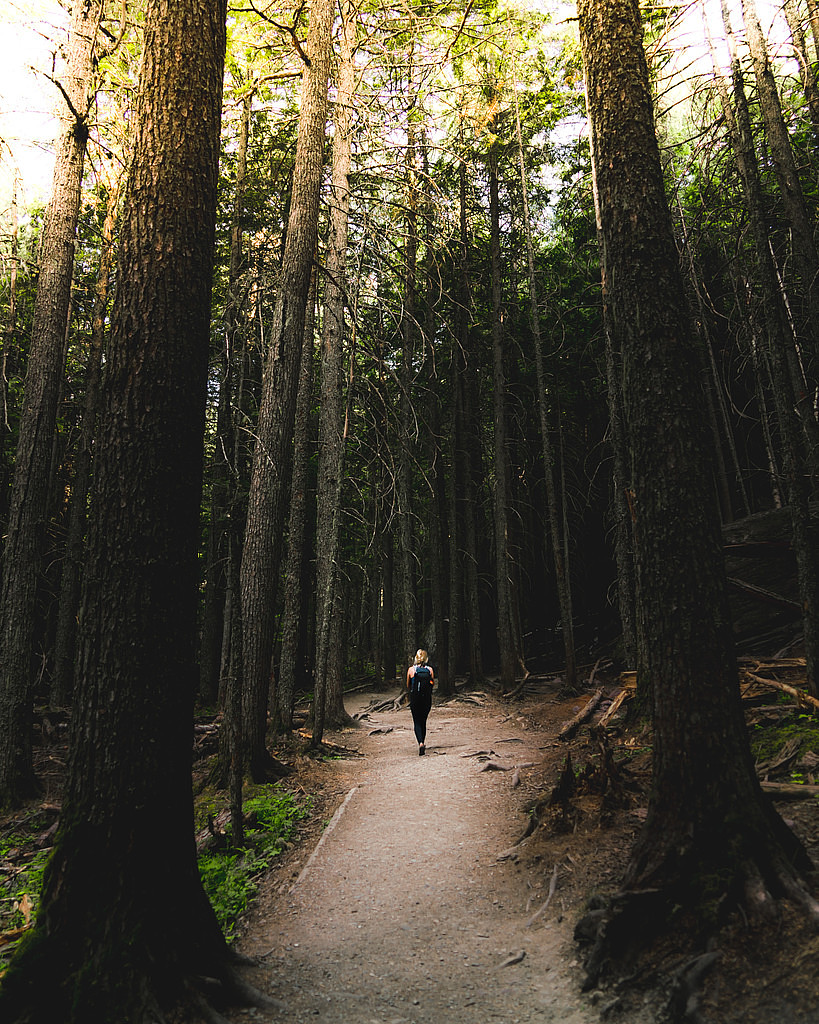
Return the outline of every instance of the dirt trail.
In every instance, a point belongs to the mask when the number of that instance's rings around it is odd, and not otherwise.
[[[504,714],[457,701],[432,706],[426,757],[418,757],[408,710],[374,715],[359,728],[327,737],[361,751],[364,757],[345,759],[330,765],[339,808],[322,837],[261,900],[241,945],[242,952],[261,958],[264,966],[249,973],[249,979],[288,1005],[281,1018],[301,1022],[324,1020],[344,1024],[456,1024],[538,1022],[585,1024],[599,1021],[601,1006],[579,991],[579,971],[571,943],[572,915],[563,916],[559,892],[536,924],[526,924],[548,895],[552,864],[497,860],[521,835],[526,823],[524,803],[542,783],[542,769],[522,768],[522,785],[513,788],[513,771],[482,770],[489,761],[478,753],[493,751],[491,762],[504,766],[539,764],[554,738]],[[276,1020],[260,1011],[234,1012],[232,1019]],[[347,703],[352,714],[374,698],[370,695]]]

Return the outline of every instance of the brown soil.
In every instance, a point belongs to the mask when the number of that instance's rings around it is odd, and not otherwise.
[[[274,865],[240,931],[239,950],[256,958],[261,966],[247,969],[247,979],[283,1002],[284,1011],[231,1010],[231,1021],[332,1021],[336,1024],[513,1024],[526,1021],[589,1024],[603,1019],[648,1024],[671,1021],[665,1009],[679,968],[700,952],[675,936],[650,949],[624,987],[612,984],[604,991],[582,992],[584,950],[572,935],[590,897],[615,893],[632,841],[645,816],[651,755],[646,738],[611,729],[611,745],[623,773],[621,799],[605,809],[594,791],[600,750],[586,725],[568,744],[557,739],[558,730],[589,698],[561,698],[558,680],[528,686],[525,696],[507,701],[492,693],[466,694],[432,705],[426,757],[418,757],[408,710],[366,711],[401,692],[350,694],[347,710],[364,716],[356,726],[326,735],[333,758],[313,759],[294,742],[276,751],[297,769],[286,785],[313,798],[313,810],[298,839]],[[760,926],[735,918],[713,941],[721,957],[704,982],[700,1003],[685,1020],[710,1024],[819,1024],[819,938],[795,909],[784,903],[778,920]],[[8,852],[0,870],[17,873],[36,849],[48,847],[57,817],[66,761],[64,723],[43,721],[36,768],[47,789],[42,800],[0,824],[0,836],[31,833],[26,849]],[[541,825],[522,841],[533,805],[542,805],[559,780],[568,752],[582,788],[572,796],[567,815],[543,813]],[[815,798],[777,805],[819,865],[819,803]],[[782,702],[749,711],[752,726],[779,720]],[[201,736],[196,773],[207,772],[206,752],[216,746],[215,732]],[[609,696],[617,681],[601,679]]]
[[[282,859],[245,922],[238,948],[261,961],[247,978],[286,1004],[285,1018],[297,1022],[322,1020],[354,1024],[555,1022],[581,1024],[612,1018],[642,1024],[668,1019],[665,1009],[675,972],[697,952],[671,944],[652,950],[627,988],[582,992],[582,952],[573,939],[573,929],[590,896],[615,891],[631,844],[645,814],[649,756],[632,737],[627,779],[628,797],[601,822],[600,796],[575,796],[570,820],[551,821],[522,842],[532,806],[556,785],[569,746],[576,770],[595,763],[596,746],[585,726],[569,745],[556,739],[558,730],[589,698],[564,699],[549,688],[512,702],[481,693],[432,705],[426,757],[419,758],[407,709],[365,713],[369,704],[398,694],[352,695],[347,710],[365,716],[357,726],[326,736],[350,754],[328,762],[299,758],[299,784],[318,799],[319,812],[310,835]],[[786,907],[779,922],[759,930],[739,921],[719,937],[720,962],[707,979],[700,1008],[709,1024],[819,1024],[819,941],[798,915]],[[785,812],[815,857],[819,840],[819,813],[814,800],[787,805]],[[280,1019],[261,1010],[234,1011],[233,1021]]]

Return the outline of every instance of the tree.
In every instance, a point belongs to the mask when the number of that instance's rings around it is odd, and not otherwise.
[[[40,245],[40,268],[23,407],[15,463],[8,528],[4,550],[0,596],[0,649],[3,658],[0,673],[0,806],[16,804],[37,792],[31,750],[31,663],[41,551],[48,510],[53,441],[62,376],[74,254],[74,241],[79,213],[81,184],[89,129],[87,120],[92,98],[92,77],[98,29],[103,7],[101,0],[74,0],[70,29],[68,63],[63,94],[62,128],[52,182],[52,193]]]
[[[325,723],[339,724],[345,714],[342,701],[340,707],[328,705],[328,669],[332,614],[338,603],[333,599],[336,588],[345,440],[343,370],[345,331],[345,305],[347,301],[347,257],[349,226],[351,152],[352,148],[352,115],[355,92],[355,68],[353,59],[356,33],[355,12],[349,0],[340,0],[341,23],[338,80],[335,105],[330,215],[322,332],[317,496],[316,591],[316,631],[314,743],[321,740]]]
[[[226,0],[150,0],[147,6],[144,62],[136,121],[135,156],[124,199],[119,284],[115,301],[100,417],[80,636],[79,687],[72,721],[70,770],[54,852],[48,866],[38,923],[4,977],[0,1013],[6,1022],[154,1021],[177,1003],[204,1013],[196,979],[213,978],[234,994],[244,987],[231,966],[231,955],[199,880],[194,843],[190,761],[196,669],[197,557],[226,10]]]
[[[326,112],[331,50],[332,5],[329,0],[316,0],[311,9],[308,42],[309,64],[304,73],[290,211],[268,350],[265,359],[261,401],[253,461],[241,571],[241,589],[245,660],[244,731],[250,772],[256,780],[280,771],[264,745],[274,637],[276,587],[281,557],[281,537],[287,505],[290,450],[298,382],[298,367],[302,348],[306,305],[317,242],[319,197],[326,129]]]
[[[755,774],[740,704],[719,530],[701,402],[699,362],[682,284],[663,183],[638,5],[631,0],[583,0],[579,7],[581,41],[595,147],[594,166],[600,205],[604,303],[616,350],[621,353],[625,427],[631,458],[639,624],[653,703],[653,784],[646,823],[632,850],[619,895],[610,903],[587,966],[593,984],[607,963],[669,923],[674,907],[682,907],[690,923],[703,924],[706,902],[719,903],[723,912],[741,902],[754,914],[764,913],[781,894],[795,899],[818,921],[819,907],[807,891],[800,873],[811,867],[805,851],[762,794]]]

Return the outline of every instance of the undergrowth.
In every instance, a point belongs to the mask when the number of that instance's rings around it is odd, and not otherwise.
[[[228,942],[235,939],[237,921],[257,892],[261,876],[293,837],[297,824],[310,811],[310,798],[298,800],[291,793],[277,786],[259,787],[243,804],[246,823],[243,849],[231,849],[229,825],[223,837],[225,848],[202,853],[199,858],[200,876]],[[32,849],[32,835],[13,833],[0,838],[0,943],[0,976],[9,964],[21,932],[35,919],[40,898],[44,870],[50,853],[50,849]],[[223,801],[212,798],[207,805],[205,817],[223,806]]]
[[[309,798],[300,802],[290,793],[277,786],[267,787],[244,803],[244,810],[249,823],[245,830],[243,847],[238,850],[231,848],[205,852],[199,857],[199,870],[205,890],[213,906],[220,924],[228,941],[235,940],[237,921],[257,892],[261,877],[276,856],[280,854],[294,833],[298,821],[307,815],[310,805]],[[225,831],[229,848],[231,831],[229,823]]]

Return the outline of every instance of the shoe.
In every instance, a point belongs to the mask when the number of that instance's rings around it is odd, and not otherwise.
[[[421,743],[419,747],[419,756],[423,756],[425,753],[425,744]]]

